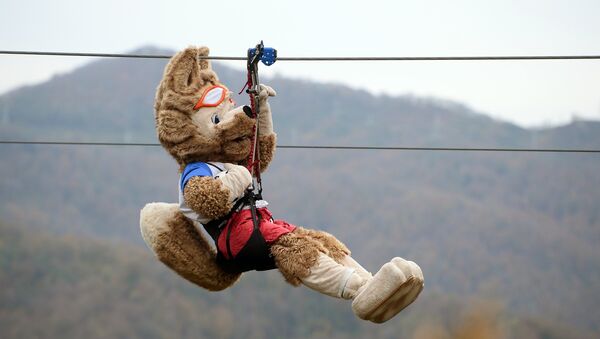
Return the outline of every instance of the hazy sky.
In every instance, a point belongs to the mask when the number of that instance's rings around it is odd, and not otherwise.
[[[530,1],[476,1],[350,1],[265,1],[130,1],[124,0],[78,1],[56,0],[52,1],[0,0],[0,50],[25,50],[122,53],[147,44],[177,49],[193,44],[210,46],[213,55],[244,56],[247,48],[263,39],[267,45],[277,48],[280,56],[434,56],[600,54],[600,0]],[[346,84],[378,93],[432,96],[459,101],[488,114],[526,126],[563,123],[575,116],[600,119],[600,60],[584,61],[532,61],[424,62],[334,63],[280,62],[269,68],[261,67],[262,74],[274,74]],[[0,56],[0,94],[20,85],[44,81],[57,72],[65,72],[90,61],[90,58]],[[243,68],[245,62],[232,62],[233,66]],[[314,104],[307,100],[307,109]]]

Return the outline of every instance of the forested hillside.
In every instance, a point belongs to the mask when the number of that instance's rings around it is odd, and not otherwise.
[[[395,337],[396,330],[413,334],[415,317],[440,322],[442,331],[457,331],[462,320],[449,317],[454,305],[468,313],[471,298],[500,305],[510,324],[501,325],[508,333],[532,319],[533,333],[552,324],[594,332],[600,331],[600,250],[597,245],[600,238],[600,157],[596,154],[412,152],[304,150],[280,149],[264,179],[265,193],[276,216],[304,226],[324,229],[337,235],[371,271],[396,254],[419,262],[426,277],[426,290],[408,314],[375,331],[383,337]],[[135,313],[136,334],[169,336],[152,326],[157,324],[184,336],[207,332],[214,319],[197,321],[198,313],[205,314],[208,305],[217,299],[224,317],[247,318],[238,307],[259,318],[257,300],[245,295],[277,298],[277,315],[286,315],[277,324],[277,331],[302,338],[308,334],[345,337],[376,329],[353,318],[347,306],[283,284],[276,273],[254,274],[231,292],[212,295],[194,288],[161,267],[142,246],[138,225],[138,211],[147,201],[176,201],[177,166],[160,147],[111,147],[0,145],[0,218],[9,224],[22,225],[27,231],[5,228],[7,234],[17,234],[24,248],[51,238],[52,248],[38,247],[46,255],[38,257],[0,236],[3,268],[2,279],[13,281],[20,296],[36,296],[38,277],[51,277],[55,306],[96,293],[93,300],[105,298],[107,305],[97,309],[89,305],[90,320],[94,310],[108,315],[103,323],[124,322],[113,307]],[[562,127],[531,130],[489,118],[463,105],[432,98],[378,96],[342,86],[276,77],[262,79],[279,91],[271,103],[280,144],[424,146],[600,148],[600,122],[578,121]],[[152,100],[166,60],[100,60],[39,85],[22,88],[0,96],[0,135],[1,139],[154,142]],[[45,319],[32,300],[10,301],[10,294],[2,294],[0,322],[8,324],[27,312],[29,319]],[[221,79],[233,89],[242,88],[245,74],[216,64]],[[162,324],[155,319],[169,292],[178,301]],[[115,276],[92,283],[96,262],[99,271],[119,269]],[[146,286],[156,296],[155,304],[132,294]],[[295,312],[283,298],[308,305],[309,311]],[[57,266],[64,260],[78,267],[65,276]],[[315,314],[315,322],[294,327],[306,313]],[[117,336],[127,336],[128,326],[114,325]],[[232,295],[244,299],[242,306],[232,305]],[[172,53],[150,48],[137,53]],[[266,317],[255,328],[265,331]],[[75,325],[57,322],[64,331]],[[121,305],[118,300],[131,298],[131,304]]]
[[[0,223],[0,332],[3,338],[81,338],[85,337],[134,338],[361,338],[369,337],[390,338],[428,338],[432,337],[493,338],[512,336],[523,338],[563,338],[586,338],[586,333],[563,325],[529,317],[517,317],[508,313],[499,300],[475,300],[462,301],[447,295],[432,295],[424,297],[419,308],[409,309],[395,321],[379,326],[355,320],[348,303],[327,299],[305,289],[289,287],[276,272],[260,274],[249,273],[232,289],[219,293],[205,292],[180,279],[155,262],[147,251],[110,244],[104,241],[71,236],[56,236],[41,232],[27,231]]]

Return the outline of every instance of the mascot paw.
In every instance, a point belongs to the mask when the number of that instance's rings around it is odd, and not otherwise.
[[[385,264],[362,289],[353,301],[352,306],[353,311],[359,318],[377,323],[382,323],[390,319],[414,301],[422,290],[424,286],[424,280],[422,272],[419,266],[413,262],[396,257],[390,262]]]
[[[177,204],[161,203],[149,203],[140,211],[140,229],[143,238],[148,247],[153,250],[158,247],[159,239],[162,234],[169,232],[169,222],[175,217],[179,210]]]
[[[272,87],[262,84],[260,84],[259,97],[262,100],[266,99],[269,97],[274,97],[276,96],[276,92]]]

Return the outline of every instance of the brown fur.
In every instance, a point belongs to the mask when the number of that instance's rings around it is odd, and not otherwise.
[[[221,182],[211,177],[192,177],[188,182],[184,190],[184,197],[185,201],[191,209],[210,219],[216,219],[227,214],[232,207],[231,203],[229,202],[230,194],[228,190],[224,188]]]
[[[260,159],[260,165],[261,171],[266,171],[266,170],[274,158],[276,146],[276,134],[272,134],[263,136],[260,136],[259,140],[260,144],[259,143]]]
[[[212,70],[209,61],[197,58],[208,55],[208,47],[191,47],[176,54],[170,61],[166,68],[155,98],[155,119],[158,138],[162,145],[179,164],[181,169],[188,163],[196,161],[218,161],[232,163],[240,163],[247,158],[250,147],[250,139],[255,121],[247,117],[240,108],[239,113],[208,130],[201,125],[197,125],[193,119],[196,112],[194,107],[207,87],[219,84],[218,77]],[[187,217],[178,212],[169,219],[167,231],[161,231],[151,243],[160,260],[183,277],[200,286],[210,290],[220,290],[232,285],[240,276],[224,273],[216,263],[215,251]],[[187,204],[202,215],[211,218],[217,218],[226,214],[231,208],[229,191],[218,181],[211,178],[196,178],[189,180],[183,193]]]
[[[275,260],[277,267],[287,282],[295,286],[301,285],[301,278],[308,276],[310,273],[310,269],[317,261],[319,253],[327,253],[327,249],[319,242],[300,231],[300,227],[293,232],[281,236],[271,247],[271,252]]]
[[[301,234],[305,234],[315,240],[319,242],[326,248],[328,252],[326,254],[339,263],[346,256],[351,254],[350,250],[340,241],[332,235],[326,232],[309,229],[302,228],[298,230]]]
[[[238,114],[229,122],[217,125],[218,134],[217,138],[220,142],[221,148],[219,153],[211,155],[211,161],[219,161],[235,163],[239,163],[248,157],[250,153],[252,132],[255,124],[255,121],[244,114]]]
[[[350,251],[340,242],[331,235],[325,232],[307,229],[298,227],[295,231],[281,236],[271,247],[271,252],[273,255],[277,266],[287,282],[295,286],[301,285],[301,279],[310,274],[310,268],[316,264],[320,252],[324,253],[339,262],[345,255],[349,255]]]
[[[217,153],[220,147],[217,141],[201,134],[191,120],[191,115],[194,106],[200,98],[203,89],[218,82],[217,75],[210,68],[209,60],[200,60],[197,56],[207,56],[209,51],[206,47],[190,47],[175,55],[166,67],[162,80],[157,90],[154,106],[158,138],[163,146],[181,165],[194,160],[199,155]]]
[[[167,66],[162,80],[157,90],[154,107],[158,138],[163,146],[179,164],[181,169],[188,163],[196,161],[209,162],[214,161],[246,165],[255,121],[244,114],[241,108],[224,110],[227,117],[218,124],[207,124],[211,111],[193,109],[203,92],[208,86],[219,84],[218,76],[211,70],[209,61],[197,58],[208,55],[208,47],[190,47],[174,56]],[[169,232],[161,233],[156,246],[159,259],[185,278],[209,290],[220,290],[233,284],[240,276],[225,273],[216,265],[215,252],[190,221],[179,212],[169,223]],[[282,274],[290,284],[297,286],[315,264],[320,253],[328,255],[338,262],[351,252],[344,245],[328,233],[298,227],[294,232],[281,236],[271,247],[271,251]],[[194,177],[187,183],[184,193],[184,199],[191,208],[206,217],[213,219],[225,215],[231,207],[229,192],[220,182],[212,178]],[[261,171],[265,171],[273,159],[276,147],[276,133],[259,136],[259,157],[261,161]]]
[[[162,80],[157,90],[154,106],[158,138],[162,145],[181,166],[194,161],[216,161],[234,163],[241,163],[249,156],[250,140],[255,121],[241,112],[230,121],[215,126],[217,135],[207,135],[198,129],[192,120],[193,109],[205,88],[219,84],[218,77],[210,67],[208,60],[198,59],[198,56],[208,56],[208,47],[190,47],[174,56],[166,67]]]
[[[274,157],[276,146],[276,134],[274,133],[269,135],[259,136],[259,147],[260,163],[260,167],[261,173],[266,171],[266,170],[270,164]],[[245,166],[248,160],[244,164]]]
[[[210,50],[206,47],[190,47],[174,55],[165,69],[162,80],[157,90],[157,94],[155,98],[155,111],[160,111],[162,103],[169,103],[174,101],[164,99],[165,93],[172,91],[185,98],[196,97],[199,95],[200,88],[218,82],[218,77],[211,68],[209,60],[203,59],[198,59],[198,56],[208,56]]]
[[[206,289],[213,291],[217,291],[222,290],[234,284],[239,278],[240,274],[230,274],[223,271],[216,263],[216,253],[204,237],[197,229],[190,220],[186,218],[183,214],[177,213],[175,217],[168,222],[168,231],[158,235],[157,244],[155,251],[159,260],[172,269],[184,278]]]
[[[198,157],[199,154],[209,154],[217,152],[220,147],[218,143],[204,136],[197,131],[195,126],[191,123],[191,119],[182,112],[173,110],[162,110],[157,116],[157,126],[158,138],[165,149],[177,160],[180,165],[184,165]]]

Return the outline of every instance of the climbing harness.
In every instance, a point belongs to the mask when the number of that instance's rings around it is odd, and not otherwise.
[[[260,108],[259,101],[260,85],[258,75],[258,62],[262,61],[265,65],[269,66],[276,62],[277,52],[274,48],[265,47],[262,41],[253,48],[248,49],[247,60],[247,81],[244,87],[250,98],[250,107],[244,106],[244,112],[250,117],[256,120],[252,132],[251,147],[248,159],[247,167],[254,179],[252,184],[243,197],[238,200],[228,214],[220,219],[215,220],[203,225],[217,245],[222,232],[226,229],[226,253],[217,250],[217,262],[226,272],[239,273],[251,270],[270,270],[276,267],[268,245],[260,230],[260,218],[265,218],[264,213],[257,212],[256,201],[262,199],[262,183],[260,169],[260,158],[258,137]],[[230,242],[233,225],[231,225],[232,220],[245,206],[249,207],[253,226],[253,230],[250,237],[237,255],[233,255]],[[270,213],[267,218],[271,218]]]

